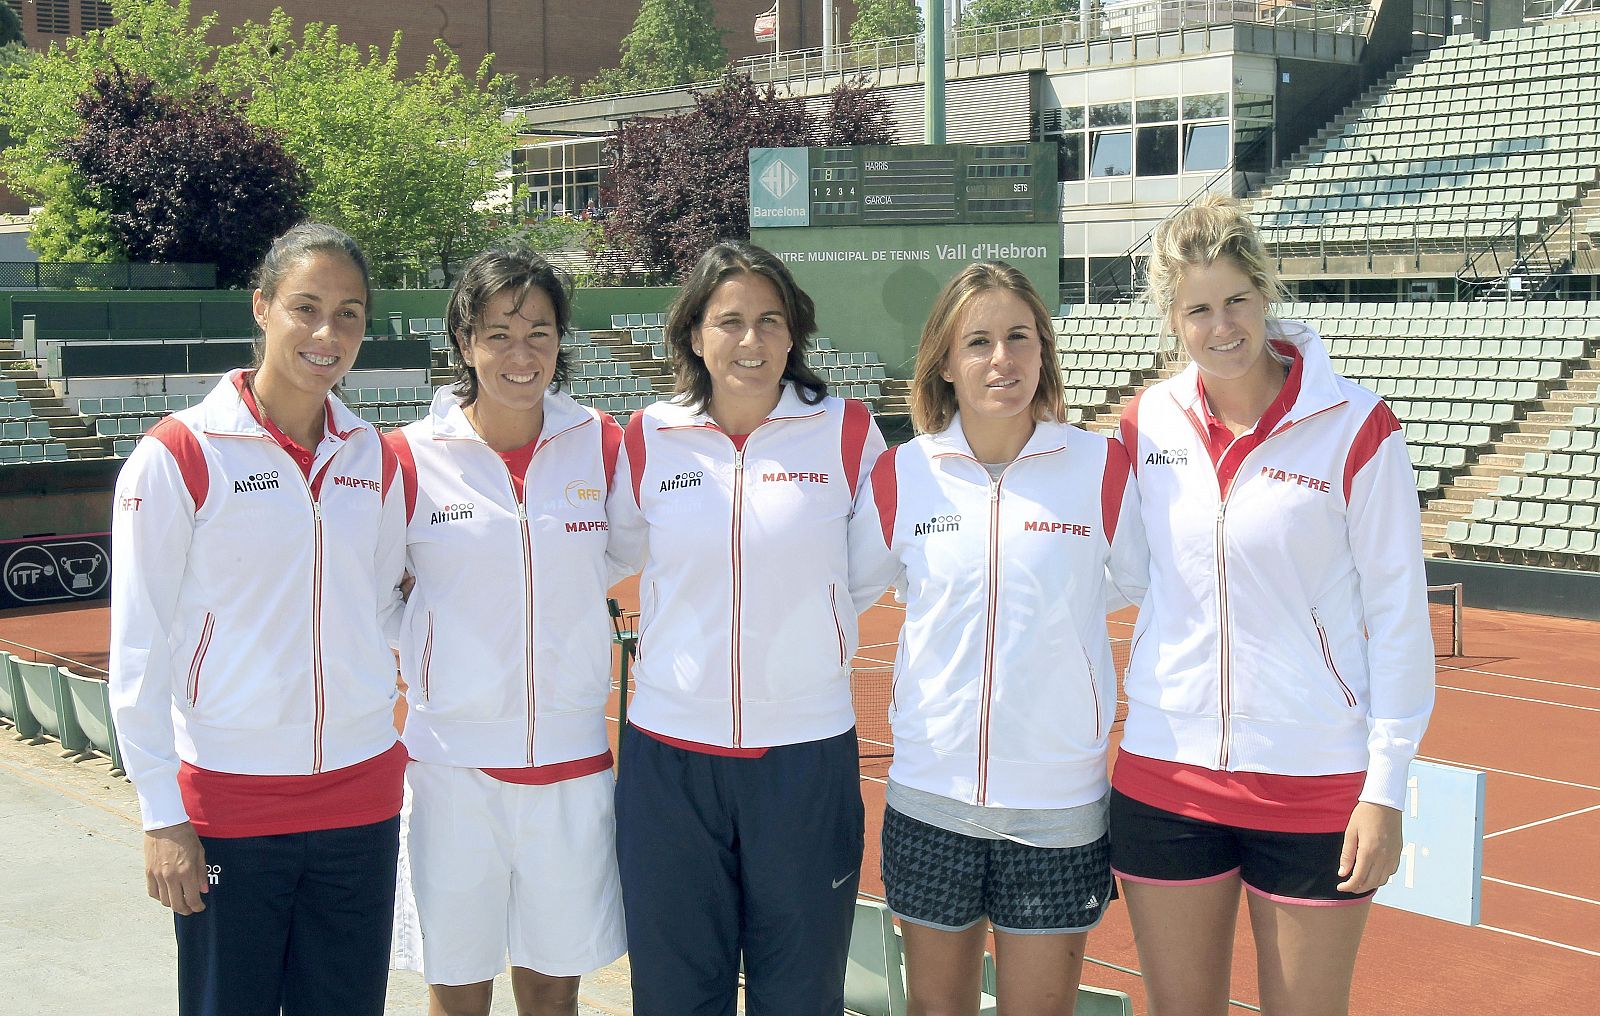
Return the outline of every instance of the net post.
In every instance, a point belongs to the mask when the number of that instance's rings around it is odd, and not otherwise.
[[[1464,653],[1463,625],[1464,611],[1464,584],[1460,582],[1452,583],[1452,598],[1453,602],[1452,617],[1452,649],[1454,657],[1462,657]]]

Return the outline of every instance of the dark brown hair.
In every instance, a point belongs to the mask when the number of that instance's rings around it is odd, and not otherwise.
[[[487,249],[469,261],[458,278],[448,304],[445,327],[455,352],[455,392],[468,406],[477,400],[479,392],[476,370],[465,362],[464,347],[474,326],[486,311],[488,302],[507,290],[516,294],[511,312],[518,313],[532,290],[538,289],[548,297],[553,308],[558,337],[565,338],[570,330],[571,283],[567,276],[536,253],[524,247]],[[572,350],[563,344],[558,351],[552,386],[558,390],[570,379],[572,368]]]

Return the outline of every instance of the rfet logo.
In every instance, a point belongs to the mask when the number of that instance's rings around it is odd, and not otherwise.
[[[1311,476],[1287,471],[1279,468],[1264,465],[1261,470],[1261,475],[1269,479],[1308,488],[1321,493],[1331,493],[1331,485],[1328,481]]]
[[[596,505],[602,501],[602,489],[592,481],[574,480],[567,484],[565,490],[565,496],[568,504],[574,507],[582,507]]]

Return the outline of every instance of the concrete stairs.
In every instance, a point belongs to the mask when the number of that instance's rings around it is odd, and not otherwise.
[[[1450,556],[1450,549],[1443,539],[1448,522],[1466,519],[1476,498],[1495,498],[1500,477],[1520,471],[1526,453],[1541,451],[1545,446],[1551,430],[1564,428],[1571,419],[1574,407],[1594,400],[1600,387],[1600,353],[1588,357],[1567,377],[1555,383],[1543,399],[1535,402],[1524,418],[1514,421],[1490,448],[1456,474],[1437,496],[1423,506],[1422,521],[1424,551],[1429,556]]]
[[[610,348],[613,359],[627,363],[635,376],[647,379],[656,393],[663,398],[671,397],[675,389],[675,379],[671,368],[667,362],[656,358],[650,345],[634,343],[628,330],[593,330],[589,334],[592,343]]]
[[[41,378],[34,362],[24,359],[14,340],[0,340],[0,363],[6,364],[6,369],[0,371],[0,376],[15,382],[19,394],[30,403],[34,417],[46,421],[50,427],[51,439],[65,444],[72,459],[88,459],[108,457],[113,454],[110,441],[96,436],[89,422],[69,407],[48,382]]]

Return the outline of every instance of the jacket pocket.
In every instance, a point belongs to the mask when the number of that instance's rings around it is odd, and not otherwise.
[[[641,611],[637,621],[638,625],[635,635],[634,652],[634,661],[642,660],[644,637],[650,621],[653,619],[657,597],[656,592],[656,581],[651,581],[650,586],[650,597],[648,603],[641,603]]]
[[[1342,693],[1347,706],[1352,707],[1356,706],[1356,698],[1340,674],[1333,658],[1330,642],[1325,629],[1314,606],[1310,612],[1318,637],[1325,665],[1328,671],[1337,683]]]
[[[192,708],[197,705],[201,688],[201,678],[206,656],[214,633],[215,619],[214,613],[206,612],[190,665],[187,684],[187,704]]]
[[[1086,647],[1079,645],[1085,659],[1087,678],[1090,689],[1094,720],[1094,735],[1097,742],[1103,735],[1102,708],[1098,685],[1095,665]]]
[[[849,662],[846,658],[846,640],[837,610],[837,584],[835,583],[829,586],[831,616],[835,626],[838,643],[838,651],[839,663],[842,668]]]
[[[430,696],[430,680],[431,658],[434,640],[434,612],[430,610],[426,614],[427,626],[425,640],[420,659],[419,670],[419,691],[423,701],[428,701]]]

